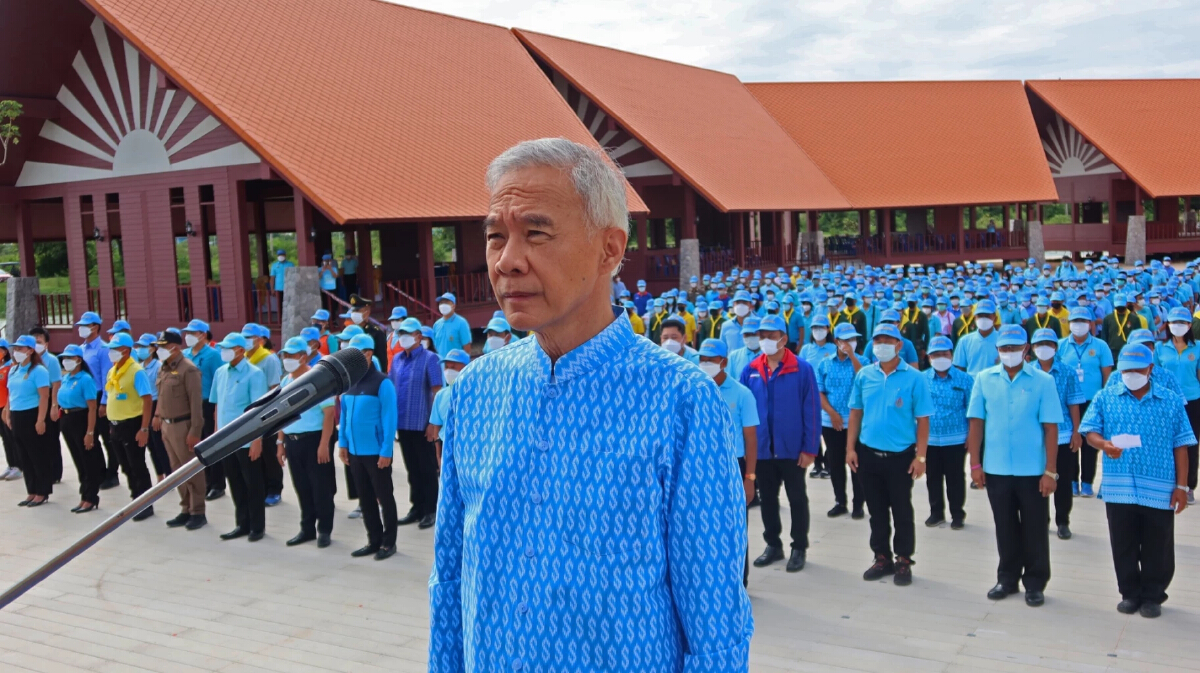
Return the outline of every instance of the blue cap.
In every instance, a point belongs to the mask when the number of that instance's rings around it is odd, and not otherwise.
[[[64,349],[60,357],[76,357],[83,358],[83,350],[79,345],[71,344]]]
[[[399,332],[414,333],[421,332],[422,326],[418,319],[410,317],[402,321],[402,322],[398,329]]]
[[[852,324],[848,323],[839,323],[834,329],[834,339],[845,340],[861,336]]]
[[[1065,301],[1065,296],[1063,292],[1059,291],[1056,291],[1051,294],[1050,301],[1056,301],[1060,302]]]
[[[464,351],[460,349],[453,349],[442,357],[442,362],[453,362],[465,365],[470,364],[470,356]]]
[[[241,333],[235,332],[230,332],[220,343],[216,344],[218,348],[226,349],[237,348],[247,349],[249,346],[245,338]]]
[[[709,305],[710,311],[721,311],[724,307],[724,303],[719,300],[715,300]]]
[[[1182,307],[1174,307],[1168,313],[1168,322],[1184,322],[1191,323],[1192,317],[1186,308]]]
[[[21,335],[13,344],[14,346],[30,348],[36,348],[37,342],[33,336],[29,335]],[[133,346],[131,340],[129,346]]]
[[[432,338],[434,333],[432,327],[427,325],[420,325],[420,331],[423,337]]]
[[[351,325],[344,328],[343,331],[337,334],[336,338],[341,341],[348,341],[355,336],[366,333],[360,325]]]
[[[299,334],[299,338],[300,338],[306,341],[316,341],[320,339],[320,331],[315,327],[310,326],[302,329]]]
[[[787,333],[787,324],[780,315],[767,315],[761,319],[758,328],[759,331],[779,331]]]
[[[286,341],[280,352],[293,355],[302,353],[307,354],[308,350],[307,340],[302,337],[292,337]]]
[[[886,309],[881,313],[880,322],[899,322],[901,318],[899,311],[892,309]]]
[[[134,340],[130,334],[124,332],[114,335],[112,339],[108,342],[107,347],[110,349],[125,347],[130,348],[134,347]],[[24,345],[19,338],[17,344],[18,345]]]
[[[716,338],[710,338],[703,341],[698,352],[699,356],[704,357],[711,357],[728,358],[728,346],[722,339]]]
[[[351,318],[353,311],[351,308],[350,310],[348,310],[344,313],[338,315],[339,318],[346,319],[351,319]]]
[[[183,331],[188,332],[208,333],[210,329],[209,325],[205,321],[198,319],[192,319],[183,329]]]
[[[1135,369],[1143,369],[1149,367],[1153,364],[1153,355],[1150,349],[1144,345],[1131,343],[1122,348],[1119,354],[1117,367],[1118,371],[1123,371]]]
[[[628,309],[632,308],[636,308],[635,304],[630,300],[623,300],[621,303],[622,307]]]
[[[1058,336],[1056,332],[1049,328],[1040,328],[1035,331],[1031,340],[1033,344],[1049,341],[1057,344],[1058,340]]]
[[[874,339],[882,336],[894,338],[901,341],[901,336],[897,327],[889,323],[882,323],[876,326],[872,338]]]
[[[663,298],[659,297],[661,298],[656,298],[652,300],[651,305],[656,308],[665,306],[665,302]]]
[[[485,332],[487,331],[505,333],[511,332],[511,328],[505,318],[493,318],[486,324]]]
[[[827,316],[823,314],[815,315],[810,323],[810,327],[825,327],[827,328],[831,325]]]
[[[444,293],[444,294],[437,298],[437,302],[445,301],[449,301],[450,303],[457,304],[456,300],[455,295],[449,292]]]
[[[242,329],[242,335],[248,339],[260,337],[264,336],[262,332],[263,328],[259,325],[255,323],[246,323]]]
[[[927,350],[928,353],[943,351],[954,351],[954,346],[952,340],[948,337],[943,335],[939,335],[930,340]]]
[[[1127,307],[1127,300],[1125,294],[1115,294],[1112,298],[1112,303],[1114,308],[1119,307]]]
[[[1131,332],[1127,340],[1128,343],[1148,343],[1153,344],[1155,340],[1154,335],[1149,329],[1137,329]]]
[[[157,334],[145,333],[140,336],[136,342],[136,345],[145,347],[154,346],[158,340]]]
[[[732,301],[736,302],[740,301],[745,302],[751,302],[752,300],[750,293],[744,290],[739,290],[735,293]]]
[[[89,311],[82,314],[79,320],[74,324],[79,325],[101,325],[102,321],[99,315],[94,312]]]
[[[277,249],[275,252],[277,256],[280,255],[284,255],[286,254],[284,250],[282,249]]]
[[[1069,312],[1069,321],[1091,321],[1093,317],[1089,309],[1081,306],[1075,306]]]
[[[392,310],[389,316],[388,321],[404,320],[407,316],[407,309],[402,306],[395,306]]]
[[[690,277],[690,282],[695,283],[699,281],[698,277],[694,275]]]
[[[108,331],[109,334],[115,334],[120,331],[131,332],[131,325],[125,320],[116,320]]]
[[[1022,346],[1027,344],[1028,336],[1024,328],[1019,325],[1007,324],[1009,325],[1003,325],[998,329],[997,347],[1010,346],[1018,345]]]
[[[314,320],[318,321],[327,322],[330,320],[331,316],[329,311],[325,309],[318,309],[309,320]]]
[[[1048,307],[1050,304],[1049,300],[1043,295],[1039,295],[1035,303],[1036,307]]]
[[[355,335],[348,340],[347,347],[362,350],[374,350],[375,346],[373,338],[369,335],[364,333]]]
[[[975,315],[984,314],[992,315],[997,313],[995,304],[991,299],[982,299],[975,306]]]
[[[757,317],[752,315],[747,317],[746,317],[741,327],[741,334],[753,334],[760,330],[760,319]]]
[[[332,255],[328,253],[324,254],[323,253],[322,260],[332,260]]]

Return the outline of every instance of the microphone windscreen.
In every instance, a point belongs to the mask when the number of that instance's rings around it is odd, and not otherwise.
[[[360,381],[369,370],[371,364],[362,351],[356,348],[345,348],[318,361],[317,367],[325,366],[336,374],[339,382],[339,388],[336,394],[340,394]]]

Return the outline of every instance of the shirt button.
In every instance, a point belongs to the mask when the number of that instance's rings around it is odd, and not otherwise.
[[[545,452],[549,450],[551,444],[546,440],[542,440],[538,442],[538,447],[541,451]]]
[[[531,547],[527,547],[525,551],[525,555],[529,558],[533,558],[535,554],[535,550]]]
[[[540,493],[534,493],[532,496],[532,500],[534,504],[541,504],[543,499]]]
[[[522,614],[528,613],[529,609],[528,605],[523,602],[518,605],[518,611]]]
[[[545,390],[545,397],[548,399],[555,399],[558,395],[558,390],[557,386],[552,385],[548,385]]]
[[[512,663],[513,670],[519,671],[523,669],[523,662],[519,659],[514,659]]]

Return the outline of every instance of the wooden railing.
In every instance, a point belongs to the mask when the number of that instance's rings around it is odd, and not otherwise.
[[[251,320],[261,325],[269,327],[279,327],[282,323],[282,293],[271,289],[267,290],[253,289],[251,293]]]
[[[178,319],[182,323],[190,322],[194,316],[192,305],[191,285],[177,285],[176,291]]]
[[[205,287],[205,292],[209,318],[213,322],[219,322],[224,319],[222,298],[220,284],[208,283]]]
[[[700,252],[700,270],[701,274],[714,274],[718,272],[727,271],[737,266],[737,256],[733,250],[718,248]]]
[[[863,248],[860,237],[856,235],[848,236],[830,236],[825,238],[825,254],[827,258],[831,258],[859,257]]]
[[[74,321],[71,296],[69,293],[58,293],[54,294],[38,294],[39,324],[43,326],[71,326]]]
[[[892,254],[930,253],[943,252],[956,252],[958,248],[958,238],[956,234],[919,233],[893,232],[891,236]]]
[[[648,279],[659,280],[673,280],[679,278],[679,255],[677,250],[670,251],[646,251],[646,272]]]
[[[462,306],[495,303],[495,297],[489,276],[485,271],[471,274],[453,275],[435,277],[437,292],[439,296],[447,292],[454,293],[458,305]]]
[[[383,289],[384,298],[388,309],[394,306],[403,306],[410,316],[420,318],[429,317],[435,314],[434,310],[420,298],[424,296],[423,288],[424,284],[420,279],[397,279],[384,284]]]
[[[965,239],[964,244],[965,250],[974,250],[985,251],[989,249],[1010,249],[1027,247],[1025,231],[1021,229],[1011,231],[1000,231],[992,232],[971,230],[964,232]]]

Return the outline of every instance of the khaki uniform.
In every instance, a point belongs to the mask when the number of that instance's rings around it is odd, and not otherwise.
[[[203,427],[203,402],[200,370],[186,357],[178,356],[161,364],[157,381],[159,394],[157,416],[162,419],[162,434],[173,471],[194,458],[194,453],[187,445],[187,436],[200,439]],[[181,511],[193,515],[205,515],[206,476],[202,471],[179,487]]]

